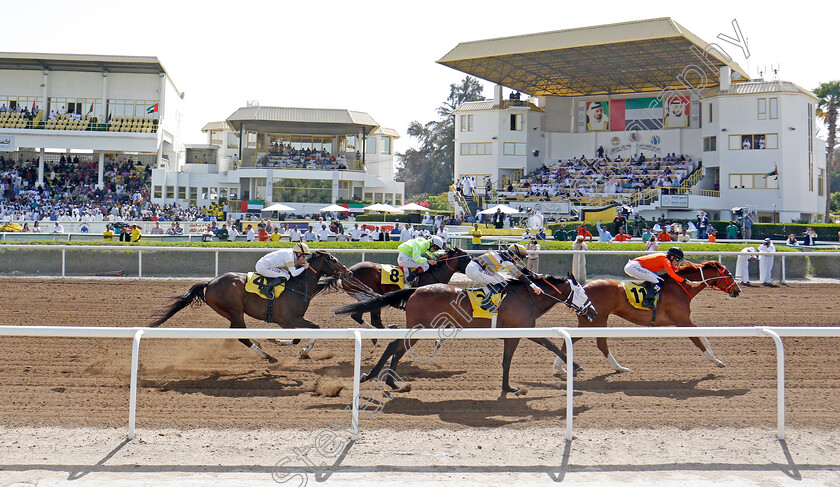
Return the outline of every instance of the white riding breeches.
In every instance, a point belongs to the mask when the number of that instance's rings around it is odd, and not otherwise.
[[[468,278],[481,285],[504,283],[506,280],[504,277],[497,273],[486,270],[475,261],[471,261],[466,268],[465,273]]]
[[[288,280],[292,277],[291,276],[288,270],[284,268],[280,268],[264,264],[258,261],[256,265],[256,272],[263,276],[271,278],[284,277]]]
[[[421,264],[418,263],[412,259],[406,254],[402,252],[399,252],[397,260],[397,264],[402,267],[408,268],[410,269],[421,268],[424,272],[428,270],[430,266],[428,262]]]
[[[624,269],[625,273],[630,276],[644,281],[656,284],[663,280],[662,278],[652,271],[645,268],[637,261],[631,260],[625,265]]]

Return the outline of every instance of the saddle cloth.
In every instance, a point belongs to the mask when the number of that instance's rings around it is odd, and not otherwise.
[[[405,271],[402,267],[385,264],[381,264],[381,284],[386,285],[395,285],[400,287],[400,289],[405,288]]]
[[[267,283],[268,278],[254,272],[249,272],[246,279],[245,288],[246,292],[256,294],[265,299],[268,298],[259,291],[266,281]],[[274,287],[275,299],[279,297],[285,289],[286,282]]]
[[[492,319],[491,313],[480,306],[486,295],[485,289],[480,288],[468,289],[465,290],[472,306],[472,316],[475,318],[481,318]],[[506,293],[493,295],[492,299],[491,299],[495,309],[498,309],[502,300]]]
[[[645,297],[645,293],[646,291],[642,283],[626,281],[619,284],[623,287],[627,299],[630,305],[637,309],[650,310],[651,308],[646,307],[641,304]],[[659,293],[658,293],[654,300],[656,305],[658,305],[659,299]]]

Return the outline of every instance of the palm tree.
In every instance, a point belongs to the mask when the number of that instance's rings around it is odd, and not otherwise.
[[[829,222],[830,218],[830,205],[833,175],[836,171],[835,166],[835,150],[838,110],[840,107],[840,81],[835,80],[825,83],[821,83],[813,92],[818,98],[817,116],[821,118],[826,124],[828,128],[826,164],[826,201],[825,222]]]

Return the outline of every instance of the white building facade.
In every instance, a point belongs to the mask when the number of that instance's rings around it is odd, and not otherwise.
[[[39,181],[43,181],[43,162],[53,154],[79,152],[93,155],[100,162],[99,185],[103,184],[102,169],[105,158],[115,160],[127,157],[142,161],[152,168],[160,165],[175,166],[182,153],[180,126],[182,95],[156,57],[60,54],[0,53],[0,107],[0,138],[7,142],[0,150],[25,154],[40,161]]]
[[[401,205],[404,201],[404,183],[395,181],[393,141],[400,136],[395,130],[380,127],[367,113],[344,110],[277,107],[242,107],[225,121],[208,123],[203,129],[207,136],[207,145],[187,146],[185,162],[180,169],[159,169],[152,172],[152,202],[162,204],[205,206],[226,201],[232,203],[234,212],[240,203],[242,212],[255,212],[274,203],[282,203],[295,209],[298,214],[317,213],[319,209],[333,203],[345,203],[359,209],[365,204],[382,203]],[[302,157],[297,154],[309,151],[314,155]],[[326,159],[315,153],[329,155]]]

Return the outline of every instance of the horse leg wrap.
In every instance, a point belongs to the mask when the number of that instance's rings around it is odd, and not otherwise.
[[[625,367],[618,363],[611,352],[609,352],[607,356],[607,359],[610,364],[614,369],[617,372],[626,372],[630,370],[630,369]]]
[[[255,343],[253,343],[250,347],[254,352],[258,354],[261,358],[266,359],[268,358],[268,355],[260,349],[260,347]]]
[[[563,373],[566,373],[566,368],[565,370],[563,359],[562,361],[561,357],[557,356],[553,364],[553,368]]]
[[[274,306],[274,300],[272,296],[272,299],[268,299],[267,301],[266,314],[264,322],[271,323],[273,322]]]

